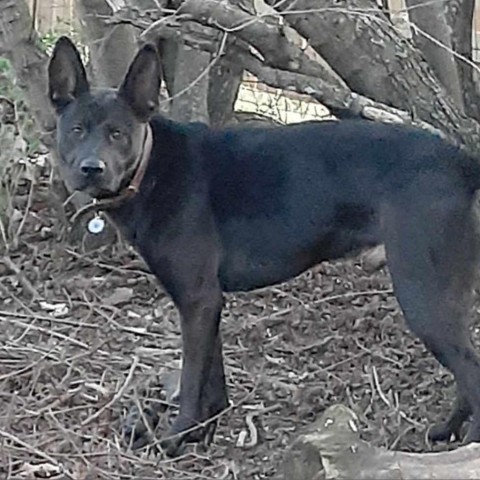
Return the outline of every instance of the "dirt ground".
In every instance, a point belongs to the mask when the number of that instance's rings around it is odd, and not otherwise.
[[[287,283],[259,291],[227,296],[222,324],[227,375],[232,407],[221,416],[214,442],[207,450],[201,446],[188,446],[180,459],[172,460],[152,451],[131,451],[122,443],[121,425],[132,405],[165,404],[164,379],[177,370],[180,351],[178,312],[130,248],[118,243],[87,251],[84,242],[73,247],[66,238],[64,225],[45,188],[37,188],[16,198],[15,234],[9,239],[10,249],[0,265],[0,478],[12,479],[172,479],[176,480],[219,479],[260,479],[281,478],[282,459],[286,448],[300,432],[332,404],[343,403],[359,414],[364,438],[378,446],[415,451],[451,448],[445,445],[431,446],[426,441],[426,426],[447,416],[454,394],[452,378],[408,332],[392,292],[387,270],[366,274],[357,259],[323,264]],[[165,408],[155,436],[164,436],[172,408]]]

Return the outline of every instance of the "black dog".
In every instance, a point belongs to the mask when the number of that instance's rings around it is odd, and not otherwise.
[[[181,380],[180,412],[170,431],[177,436],[166,445],[173,454],[182,441],[198,439],[202,434],[194,427],[228,406],[219,329],[223,291],[249,290],[287,280],[323,260],[341,257],[365,247],[384,243],[397,297],[409,325],[437,359],[454,373],[458,389],[457,401],[448,421],[431,430],[432,439],[448,439],[472,415],[467,441],[480,441],[480,363],[468,333],[467,318],[478,255],[477,222],[473,207],[476,190],[480,188],[480,164],[440,138],[416,129],[364,121],[312,122],[276,128],[211,130],[200,124],[179,124],[156,115],[161,74],[157,53],[151,45],[144,46],[136,56],[119,90],[91,91],[78,51],[66,37],[58,40],[49,67],[50,97],[58,114],[58,146],[61,170],[68,184],[109,205],[109,215],[138,250],[172,298],[182,315],[183,365]]]

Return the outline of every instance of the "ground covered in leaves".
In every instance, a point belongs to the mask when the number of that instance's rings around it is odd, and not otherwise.
[[[148,403],[165,406],[156,437],[164,436],[169,416],[175,411],[165,405],[164,381],[177,371],[180,354],[179,321],[175,308],[135,254],[127,246],[117,242],[92,249],[87,236],[71,245],[61,213],[46,185],[37,184],[15,198],[7,238],[9,249],[0,265],[0,477],[10,479],[172,479],[176,480],[221,479],[280,479],[283,454],[293,439],[328,407],[341,402],[359,414],[363,437],[375,445],[420,452],[447,446],[429,446],[425,439],[426,425],[447,415],[454,393],[451,376],[435,362],[419,342],[408,333],[394,297],[386,269],[367,275],[358,259],[326,263],[285,284],[255,292],[227,295],[222,325],[227,376],[232,406],[220,419],[215,440],[207,451],[201,446],[188,446],[180,459],[170,460],[157,451],[130,451],[122,440],[121,425],[131,405]]]

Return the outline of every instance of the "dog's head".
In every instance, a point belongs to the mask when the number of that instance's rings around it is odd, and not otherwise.
[[[117,194],[132,177],[142,157],[146,138],[148,121],[158,107],[158,98],[161,79],[159,58],[154,47],[148,44],[141,48],[132,62],[119,90],[107,89],[91,90],[79,52],[71,41],[66,37],[61,37],[56,44],[48,67],[49,85],[49,96],[58,116],[57,128],[58,150],[61,175],[71,188],[85,192],[96,198],[108,197]]]

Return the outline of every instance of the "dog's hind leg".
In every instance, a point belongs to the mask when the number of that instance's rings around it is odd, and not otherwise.
[[[467,437],[467,441],[480,441],[480,359],[471,342],[468,323],[474,279],[479,255],[477,231],[477,220],[472,206],[473,200],[469,195],[449,190],[412,202],[411,198],[418,199],[419,195],[412,195],[407,203],[404,198],[392,202],[384,209],[383,224],[387,257],[396,295],[409,327],[422,341],[439,362],[453,373],[457,386],[457,399],[449,420],[432,428],[429,435],[432,440],[446,440],[452,436],[459,436],[461,427],[471,414],[473,420]]]

